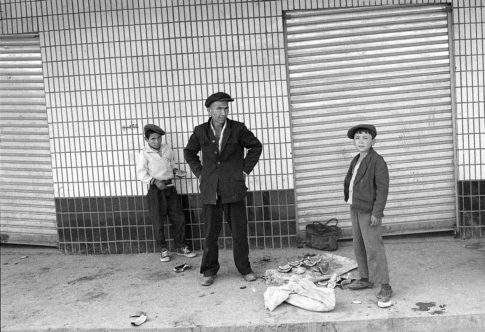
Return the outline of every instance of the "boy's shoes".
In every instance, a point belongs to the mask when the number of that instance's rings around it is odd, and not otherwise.
[[[359,280],[352,281],[348,286],[349,289],[354,290],[359,290],[361,289],[372,288],[374,284],[366,280],[359,279]]]
[[[392,288],[389,286],[386,287],[382,286],[381,285],[381,289],[379,292],[376,296],[380,301],[381,302],[389,302],[392,295]]]
[[[202,281],[201,284],[203,286],[209,286],[213,284],[216,277],[216,275],[212,275],[210,276],[204,276]]]
[[[162,249],[161,252],[160,257],[160,261],[163,262],[169,262],[171,259],[169,255],[169,253],[167,249]]]
[[[251,272],[245,275],[244,276],[244,280],[248,282],[251,282],[256,280],[257,278],[255,274],[256,273]]]
[[[196,253],[195,253],[192,251],[186,246],[185,247],[176,249],[176,253],[179,255],[182,255],[188,258],[191,258],[196,257]]]

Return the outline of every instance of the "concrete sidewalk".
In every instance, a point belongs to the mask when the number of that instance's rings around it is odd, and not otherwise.
[[[336,289],[337,304],[334,311],[327,313],[310,312],[284,303],[272,312],[264,309],[263,294],[267,287],[263,279],[250,283],[244,281],[234,267],[231,251],[221,251],[221,270],[215,283],[210,287],[199,286],[200,253],[195,259],[175,258],[169,263],[161,263],[157,254],[94,256],[78,256],[61,254],[55,249],[15,246],[1,246],[1,331],[68,331],[72,330],[123,331],[139,330],[180,331],[485,331],[485,242],[461,241],[450,236],[416,236],[385,239],[391,274],[391,283],[394,290],[393,306],[387,309],[377,308],[375,294],[379,289],[356,291]],[[308,247],[276,250],[251,250],[250,256],[254,270],[259,274],[309,253],[321,253]],[[129,315],[138,311],[147,312],[148,320],[139,327],[131,327]],[[334,254],[353,258],[351,241],[344,241]],[[188,262],[194,268],[179,274],[172,272],[173,266]],[[479,243],[473,249],[464,246]],[[360,300],[362,304],[353,304],[352,300]]]

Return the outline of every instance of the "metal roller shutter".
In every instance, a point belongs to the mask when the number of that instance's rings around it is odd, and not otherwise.
[[[49,139],[39,36],[31,35],[14,35],[10,36],[0,36],[0,179],[0,234],[2,243],[56,246],[58,241]]]
[[[387,161],[390,172],[390,191],[384,219],[386,233],[410,233],[452,229],[456,221],[455,174],[449,38],[449,5],[423,6],[381,7],[308,11],[294,11],[285,13],[293,151],[297,213],[300,235],[308,222],[326,220],[336,216],[341,222],[345,236],[350,235],[349,207],[343,200],[343,181],[352,157],[357,154],[350,140],[346,136],[348,128],[359,123],[373,123],[379,129],[375,148]]]

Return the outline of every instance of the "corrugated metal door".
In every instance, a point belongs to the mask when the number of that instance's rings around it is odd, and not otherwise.
[[[300,234],[307,223],[337,217],[344,228],[344,235],[350,235],[349,207],[343,200],[343,181],[350,162],[357,153],[346,133],[351,126],[360,123],[371,123],[377,125],[378,133],[375,149],[387,160],[390,171],[390,192],[384,220],[386,233],[403,233],[450,229],[454,226],[456,214],[454,153],[449,38],[449,7],[445,5],[382,7],[289,12],[285,13],[293,150],[297,212]]]
[[[10,36],[0,36],[0,165],[0,227],[1,242],[36,245],[56,246],[58,242],[49,138],[43,79],[39,37],[32,35],[14,35]]]

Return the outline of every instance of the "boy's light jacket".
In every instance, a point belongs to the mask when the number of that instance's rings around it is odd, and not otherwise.
[[[388,168],[386,163],[382,156],[377,153],[372,147],[359,166],[354,182],[352,208],[366,212],[370,212],[376,217],[384,217],[383,213],[387,200],[389,188],[389,179]],[[349,198],[349,187],[353,170],[360,156],[356,155],[352,160],[344,182],[344,191],[345,201],[347,202]]]
[[[168,144],[162,144],[159,151],[154,149],[147,145],[143,149],[139,154],[137,159],[136,166],[137,178],[144,183],[149,184],[151,183],[152,179],[161,180],[168,180],[173,178],[173,169],[175,168],[175,164],[173,152],[171,148]]]

